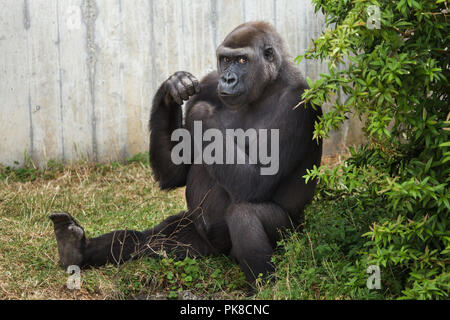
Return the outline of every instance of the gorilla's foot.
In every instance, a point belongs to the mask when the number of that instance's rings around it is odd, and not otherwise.
[[[84,230],[75,220],[70,214],[62,212],[55,212],[48,217],[53,221],[60,260],[60,264],[64,269],[71,265],[77,265],[81,267],[83,259],[83,250],[86,242]]]

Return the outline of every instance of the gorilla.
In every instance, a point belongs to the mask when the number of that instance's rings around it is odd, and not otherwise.
[[[302,177],[308,169],[320,164],[322,152],[322,142],[313,140],[314,125],[321,113],[320,108],[296,108],[307,85],[304,79],[287,54],[281,37],[270,24],[263,22],[249,22],[239,26],[231,32],[217,49],[217,70],[204,77],[200,82],[188,72],[176,72],[161,85],[154,97],[150,119],[150,162],[154,175],[162,190],[169,190],[184,186],[188,210],[169,217],[156,226],[146,231],[118,230],[95,238],[86,238],[83,229],[69,213],[59,212],[49,215],[54,225],[61,266],[77,265],[82,268],[122,262],[144,256],[157,257],[164,252],[172,254],[179,259],[221,254],[231,256],[240,266],[250,287],[260,275],[264,277],[274,270],[270,259],[284,229],[300,229],[303,221],[303,208],[312,200],[316,186],[316,181],[305,182]],[[182,128],[192,133],[196,121],[201,121],[203,130],[214,129],[226,135],[228,129],[278,129],[279,169],[273,175],[262,175],[260,169],[267,165],[260,161],[240,163],[174,163],[171,156],[175,143],[172,139],[172,133],[176,130]],[[244,152],[256,141],[246,138]],[[184,118],[182,105],[186,101]]]

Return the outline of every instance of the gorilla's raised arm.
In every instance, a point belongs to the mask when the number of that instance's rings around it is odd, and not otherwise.
[[[196,78],[186,72],[178,72],[173,75],[161,85],[154,97],[150,120],[150,163],[156,179],[160,184],[161,189],[172,189],[186,185],[186,177],[188,170],[188,164],[183,164],[177,165],[172,162],[171,157],[171,152],[175,143],[171,141],[171,135],[174,130],[182,127],[182,110],[181,106],[184,100],[188,100],[189,97],[199,92],[199,83]]]

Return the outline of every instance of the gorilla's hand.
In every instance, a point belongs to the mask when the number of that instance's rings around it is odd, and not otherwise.
[[[166,103],[169,104],[169,100],[173,100],[176,104],[181,105],[183,104],[183,100],[188,100],[190,96],[194,95],[200,92],[199,81],[191,74],[187,72],[182,71],[174,73],[170,78],[165,81],[164,86],[166,93]]]

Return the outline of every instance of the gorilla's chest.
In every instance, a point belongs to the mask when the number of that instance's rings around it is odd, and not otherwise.
[[[216,115],[223,129],[242,129],[245,131],[249,129],[254,129],[258,131],[261,129],[276,129],[271,125],[273,118],[273,114],[271,114],[269,110],[265,110],[265,108],[249,108],[245,110],[233,111],[224,108]]]
[[[248,155],[252,154],[252,150],[256,152],[263,146],[260,144],[264,144],[264,150],[270,150],[270,147],[272,139],[271,137],[274,129],[279,130],[283,128],[273,127],[273,114],[259,110],[251,109],[246,112],[234,112],[226,110],[217,114],[221,128],[220,128],[226,139],[225,141],[232,140],[237,147]]]

